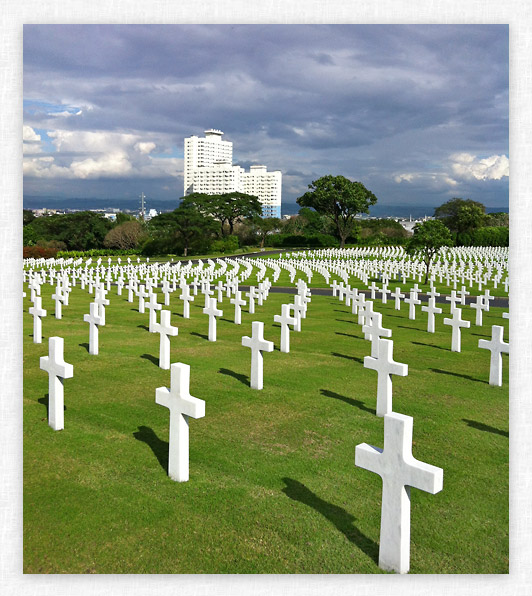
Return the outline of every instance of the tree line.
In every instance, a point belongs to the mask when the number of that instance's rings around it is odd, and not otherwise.
[[[257,197],[237,192],[216,195],[192,194],[182,198],[178,207],[171,212],[163,213],[145,222],[125,213],[118,213],[114,222],[95,212],[86,211],[69,214],[35,217],[31,211],[23,210],[23,246],[53,253],[59,251],[84,251],[98,249],[111,249],[117,251],[135,251],[147,256],[167,254],[188,256],[194,254],[233,252],[246,246],[309,247],[344,246],[348,244],[375,245],[408,244],[410,235],[397,221],[386,219],[361,219],[377,201],[377,197],[360,182],[354,182],[342,176],[325,176],[309,184],[307,192],[297,199],[299,214],[288,219],[262,218],[262,206]],[[484,205],[476,201],[455,198],[434,209],[436,227],[431,231],[454,245],[508,245],[508,214],[486,214]],[[26,256],[49,256],[53,255],[32,255],[25,249]]]

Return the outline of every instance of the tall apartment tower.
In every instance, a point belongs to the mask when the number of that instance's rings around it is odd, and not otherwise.
[[[242,167],[232,164],[233,150],[233,143],[222,140],[223,132],[219,130],[212,129],[204,131],[205,137],[192,136],[184,139],[184,195],[196,192],[204,194],[223,194],[236,191],[257,196],[263,207],[263,217],[281,217],[281,195],[282,175],[280,171],[268,172],[266,166],[251,166],[248,173]]]

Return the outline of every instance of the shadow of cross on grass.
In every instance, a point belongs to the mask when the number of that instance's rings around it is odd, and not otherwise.
[[[478,430],[489,432],[503,436],[509,438],[509,432],[498,429],[489,425],[472,420],[466,419],[462,419],[467,425]]]
[[[45,395],[37,400],[39,404],[40,403],[43,404],[46,408],[47,413],[46,414],[46,418],[50,417],[49,416],[49,395],[47,392]],[[67,408],[65,404],[63,407],[66,412]]]
[[[220,368],[219,373],[225,375],[230,376],[238,380],[245,385],[248,386],[250,385],[250,380],[248,376],[243,374],[237,373],[231,370],[224,368]]]
[[[370,408],[365,405],[362,401],[347,397],[325,389],[321,389],[320,391],[323,396],[329,397],[343,401],[348,404],[355,406],[361,410],[366,411],[376,416],[376,410]]]
[[[301,483],[290,478],[281,478],[286,485],[282,490],[287,496],[293,500],[298,501],[314,509],[328,520],[354,544],[377,564],[378,564],[379,547],[377,543],[363,534],[353,523],[356,518],[344,509],[322,499]]]
[[[166,472],[168,471],[169,453],[169,442],[159,439],[151,427],[143,426],[139,426],[137,431],[133,433],[134,438],[139,441],[145,442],[152,450],[162,468]]]

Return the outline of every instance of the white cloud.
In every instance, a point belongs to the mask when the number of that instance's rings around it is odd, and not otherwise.
[[[35,130],[31,126],[23,125],[23,155],[33,154],[37,154],[42,152],[41,141],[41,136],[35,132]]]
[[[394,179],[396,183],[400,183],[404,181],[407,182],[411,183],[414,179],[419,178],[419,174],[411,173],[404,173],[396,175],[395,175]]]
[[[462,179],[491,180],[500,180],[501,178],[509,176],[509,158],[505,155],[493,155],[487,158],[479,159],[474,155],[467,153],[455,153],[450,156],[452,173],[457,177]]]
[[[54,155],[43,158],[26,158],[24,162],[24,174],[29,177],[46,178],[59,178],[92,179],[107,177],[141,177],[156,178],[162,176],[178,177],[182,173],[183,163],[182,158],[171,158],[153,157],[149,154],[158,146],[155,142],[142,139],[140,135],[126,133],[60,130],[46,131],[56,151]],[[24,134],[39,149],[25,153],[40,153],[40,138],[31,127],[25,127]]]
[[[134,147],[135,147],[139,152],[144,154],[148,154],[155,149],[156,145],[152,142],[137,142]]]
[[[36,133],[32,127],[25,125],[23,127],[23,140],[24,142],[29,141],[27,142],[39,141],[41,140],[41,136]]]

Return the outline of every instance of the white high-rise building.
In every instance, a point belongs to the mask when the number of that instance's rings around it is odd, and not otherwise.
[[[263,207],[263,217],[281,217],[281,197],[282,175],[280,171],[268,172],[266,166],[251,166],[248,173],[243,168],[232,164],[233,143],[222,140],[223,131],[212,129],[205,131],[205,138],[193,136],[184,139],[184,195],[196,192],[204,194],[223,194],[237,191],[252,195],[257,196]]]
[[[266,166],[260,165],[250,166],[250,172],[243,173],[243,192],[257,197],[263,206],[262,217],[281,217],[281,195],[282,175],[280,171],[276,171],[268,172]]]

